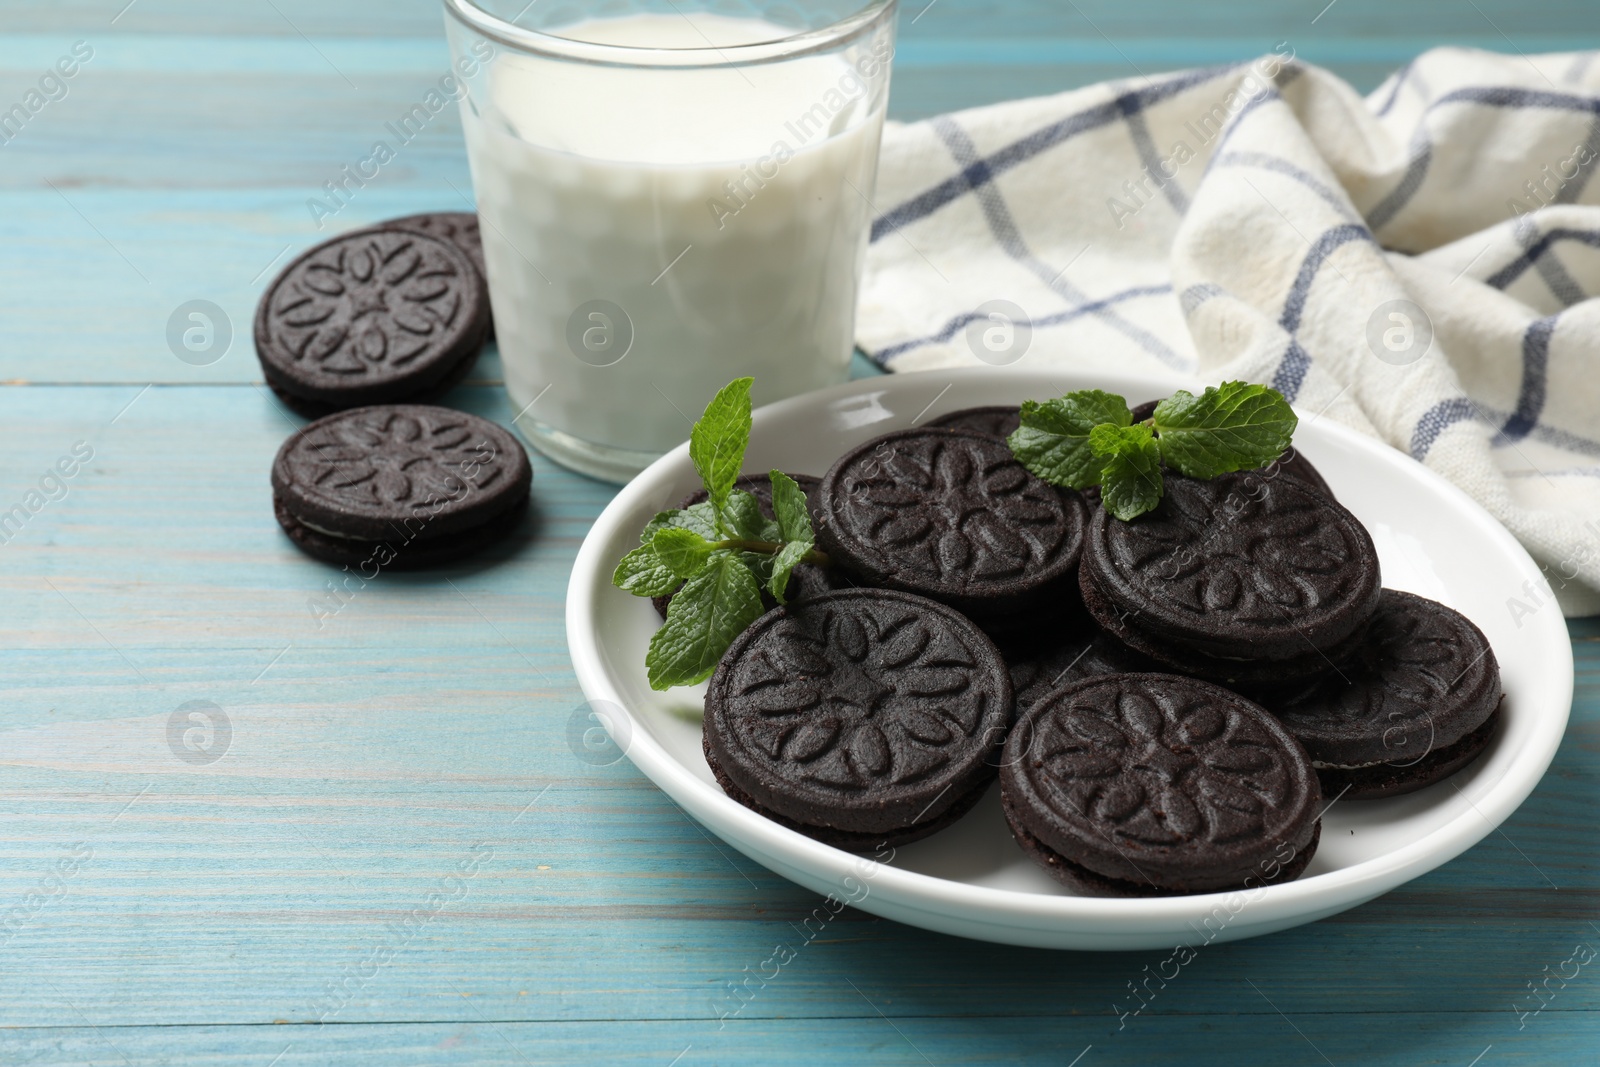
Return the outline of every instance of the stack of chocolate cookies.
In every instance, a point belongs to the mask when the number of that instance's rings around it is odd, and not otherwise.
[[[266,288],[253,324],[256,350],[267,384],[287,407],[316,421],[293,434],[280,450],[272,471],[274,513],[294,545],[318,560],[356,569],[368,579],[383,568],[424,568],[475,552],[511,532],[526,511],[531,470],[526,452],[513,436],[489,420],[429,404],[465,379],[493,330],[478,219],[471,213],[445,212],[409,216],[336,236],[295,257]]]
[[[1494,735],[1501,695],[1498,669],[1484,634],[1458,612],[1418,596],[1384,589],[1374,542],[1308,461],[1292,451],[1265,468],[1201,481],[1165,471],[1165,496],[1154,510],[1124,523],[1081,494],[1041,482],[1013,457],[1003,438],[1017,425],[1015,408],[956,411],[922,428],[892,432],[847,452],[819,480],[795,476],[807,490],[819,547],[830,559],[732,644],[713,675],[706,701],[704,748],[715,777],[732,797],[792,828],[839,847],[868,850],[915,841],[959,818],[998,775],[1004,813],[1019,846],[1054,877],[1083,893],[1134,896],[1237,890],[1298,877],[1313,858],[1325,806],[1339,799],[1391,796],[1431,784],[1472,762]]]

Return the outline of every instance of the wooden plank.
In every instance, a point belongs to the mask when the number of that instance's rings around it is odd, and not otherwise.
[[[297,1067],[326,1064],[383,1067],[527,1067],[531,1064],[594,1064],[604,1064],[695,1067],[757,1063],[778,1067],[838,1063],[915,1067],[952,1063],[1012,1067],[1016,1064],[1236,1067],[1240,1064],[1360,1064],[1372,1067],[1414,1067],[1425,1064],[1497,1066],[1591,1063],[1600,1034],[1600,1013],[1548,1011],[1518,1031],[1514,1020],[1479,1013],[1393,1012],[1356,1025],[1345,1015],[1251,1013],[1247,1005],[1264,999],[1243,982],[1237,989],[1240,1011],[1177,1018],[1137,1017],[1119,1032],[1115,1019],[1045,1017],[869,1018],[831,1019],[823,1027],[806,1020],[729,1021],[722,1029],[698,1020],[515,1023],[495,1019],[487,1013],[457,1022],[408,1025],[100,1028],[0,1031],[0,1052],[9,1064],[90,1065],[216,1064]],[[870,987],[862,985],[861,1001],[882,1002]]]

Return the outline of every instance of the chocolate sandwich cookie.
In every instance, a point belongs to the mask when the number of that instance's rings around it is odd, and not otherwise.
[[[966,408],[946,414],[930,421],[926,426],[947,429],[960,429],[983,433],[1002,438],[1006,438],[1020,427],[1020,406],[1002,405]]]
[[[1115,674],[1088,679],[1058,690],[1025,711],[1008,738],[1001,760],[1002,807],[1017,843],[1054,878],[1083,893],[1102,896],[1158,896],[1234,890],[1294,879],[1305,869],[1318,845],[1322,792],[1303,747],[1267,711],[1232,692],[1200,681],[1164,674]]]
[[[420,405],[395,405],[353,409],[319,419],[293,434],[279,450],[271,472],[275,514],[286,533],[305,553],[329,563],[382,569],[424,567],[470,554],[511,532],[526,512],[532,473],[526,453],[515,437],[493,422],[454,410]]]
[[[821,479],[816,527],[819,545],[836,564],[864,584],[896,589],[935,599],[967,614],[984,626],[1005,626],[1022,614],[1041,608],[1065,615],[1079,613],[1072,581],[1080,556],[1088,511],[1079,493],[1052,486],[1029,473],[998,438],[972,431],[921,428],[891,432],[846,452]]]
[[[1502,691],[1498,664],[1484,634],[1465,616],[1437,602],[1405,592],[1385,590],[1361,648],[1348,664],[1293,698],[1268,705],[1308,751],[1327,795],[1355,799],[1390,796],[1410,792],[1442,779],[1471,762],[1486,747],[1498,722]]]
[[[417,232],[446,239],[466,254],[487,287],[487,275],[478,214],[470,212],[431,212],[396,218],[379,224],[379,228]],[[491,316],[486,338],[494,339],[494,328]]]
[[[254,324],[255,346],[267,382],[292,408],[311,415],[358,406],[416,400],[440,394],[467,375],[481,347],[490,321],[486,286],[467,255],[445,238],[410,231],[369,229],[344,234],[313,248],[290,263],[267,288],[258,306]]]
[[[1155,509],[1128,522],[1098,510],[1091,521],[1079,579],[1085,607],[1100,626],[1130,648],[1182,673],[1257,692],[1280,689],[1327,673],[1358,646],[1381,593],[1380,565],[1371,538],[1357,519],[1333,499],[1284,477],[1267,481],[1243,472],[1201,481],[1167,472],[1163,498]]]
[[[963,615],[933,601],[889,590],[846,590],[772,610],[746,629],[725,652],[710,682],[705,702],[703,745],[709,766],[724,790],[740,803],[825,843],[860,852],[915,841],[953,822],[974,805],[990,783],[1013,700],[1008,671],[991,641]]]
[[[836,568],[822,567],[810,564],[800,564],[792,570],[787,595],[790,602],[801,600],[835,589],[850,588],[856,584]],[[770,477],[766,475],[742,475],[735,481],[735,487],[750,493],[757,501],[764,518],[775,520]],[[817,511],[817,489],[821,481],[813,475],[789,474],[805,495],[815,526]],[[709,495],[703,488],[688,494],[677,506],[681,511],[708,500]],[[652,604],[664,619],[674,593],[652,597]],[[775,600],[763,589],[763,600],[769,610],[777,605]]]

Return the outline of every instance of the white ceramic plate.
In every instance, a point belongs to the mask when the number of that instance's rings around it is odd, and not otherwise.
[[[743,854],[796,883],[878,915],[936,931],[1006,943],[1044,947],[1119,950],[1230,940],[1277,931],[1355,907],[1446,862],[1489,834],[1530,794],[1552,760],[1568,720],[1574,677],[1570,641],[1559,609],[1553,604],[1514,622],[1505,605],[1539,569],[1510,534],[1465,494],[1399,452],[1304,411],[1296,442],[1371,533],[1381,558],[1385,585],[1437,599],[1465,613],[1488,635],[1503,672],[1505,720],[1484,756],[1450,779],[1414,794],[1389,800],[1335,803],[1326,814],[1319,850],[1301,879],[1250,893],[1146,899],[1076,897],[1040,871],[1014,844],[1001,817],[997,787],[956,826],[900,850],[886,864],[835,849],[778,826],[728,798],[715,784],[702,754],[699,710],[704,687],[653,693],[646,681],[642,658],[659,619],[649,602],[611,587],[610,574],[648,519],[698,486],[684,444],[653,464],[620,492],[595,523],[577,557],[568,592],[567,637],[579,684],[595,709],[626,709],[600,717],[633,762],[691,815]],[[1141,402],[1194,384],[1127,377],[1049,374],[979,369],[875,377],[758,409],[745,470],[823,473],[848,447],[957,408],[1060,395],[1065,389],[1100,387]]]

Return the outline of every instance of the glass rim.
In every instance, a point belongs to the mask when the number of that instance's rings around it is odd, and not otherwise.
[[[442,0],[447,13],[458,22],[499,43],[521,52],[600,65],[683,68],[753,65],[795,58],[829,50],[864,35],[892,16],[899,0],[866,0],[857,11],[825,27],[800,32],[772,40],[724,47],[656,48],[580,41],[523,27],[484,10],[476,0]]]

